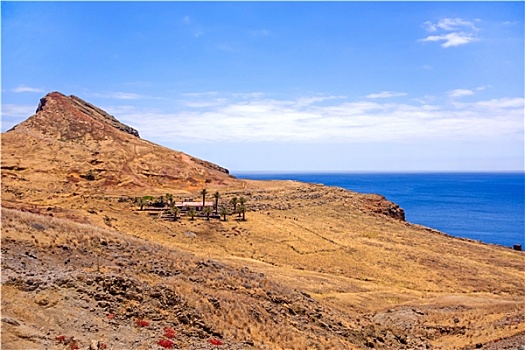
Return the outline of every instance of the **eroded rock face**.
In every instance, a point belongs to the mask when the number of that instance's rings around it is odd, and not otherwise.
[[[364,206],[376,213],[388,216],[401,221],[405,221],[405,213],[403,209],[399,205],[388,200],[382,195],[374,194],[369,194],[364,196]]]
[[[76,96],[72,95],[69,97],[73,103],[77,104],[78,108],[83,112],[96,119],[109,124],[115,128],[137,137],[140,137],[137,130],[127,125],[120,122],[113,116],[109,114],[103,110],[85,101]]]
[[[66,96],[59,92],[51,92],[41,99],[37,108],[34,116],[14,127],[8,131],[23,129],[39,131],[44,134],[58,136],[63,139],[73,139],[89,135],[96,139],[101,137],[108,132],[108,127],[114,128],[137,137],[140,137],[137,130],[119,121],[113,116],[101,109],[75,96]]]

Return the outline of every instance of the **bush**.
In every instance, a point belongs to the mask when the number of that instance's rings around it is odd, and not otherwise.
[[[90,170],[85,174],[84,178],[90,181],[96,180],[95,179],[95,175],[93,171],[94,170]]]

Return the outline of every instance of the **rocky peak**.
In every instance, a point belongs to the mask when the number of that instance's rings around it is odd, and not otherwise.
[[[34,116],[23,122],[17,125],[10,130],[22,130],[39,131],[47,135],[53,135],[68,139],[82,137],[88,134],[95,138],[103,136],[102,130],[108,131],[107,126],[118,130],[139,138],[139,134],[137,130],[117,120],[114,116],[74,95],[67,96],[59,92],[52,92],[41,98]]]

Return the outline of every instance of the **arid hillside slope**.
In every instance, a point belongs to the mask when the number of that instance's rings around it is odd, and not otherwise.
[[[60,336],[74,337],[77,345],[84,349],[93,342],[105,344],[114,349],[145,349],[160,348],[157,341],[170,339],[177,347],[198,349],[213,348],[210,340],[219,339],[230,349],[261,348],[265,343],[305,349],[312,344],[324,344],[331,348],[351,348],[353,344],[364,344],[366,335],[355,328],[346,314],[327,309],[307,295],[275,283],[265,276],[246,267],[234,268],[214,260],[203,259],[147,241],[120,234],[114,231],[33,214],[4,209],[2,293],[2,349],[65,348]],[[175,338],[166,336],[166,326],[176,332]],[[366,331],[372,336],[375,332],[373,327]]]
[[[42,98],[35,114],[2,135],[2,179],[7,188],[14,181],[34,198],[42,198],[45,192],[52,192],[58,195],[66,193],[131,193],[137,189],[161,190],[176,188],[182,190],[195,190],[210,184],[219,187],[239,183],[236,179],[229,175],[227,170],[219,166],[155,144],[140,138],[136,130],[120,122],[102,110],[74,96],[67,96],[53,91]]]
[[[162,349],[169,346],[182,349],[414,349],[519,349],[525,342],[525,254],[506,248],[453,237],[405,221],[403,209],[379,195],[357,193],[338,188],[288,181],[252,181],[236,179],[214,165],[140,139],[137,132],[78,98],[52,93],[46,96],[35,115],[2,136],[2,349]],[[218,204],[231,210],[225,217],[199,215],[194,219],[180,212],[176,218],[167,206],[138,205],[134,197],[172,195],[177,202],[190,197],[198,202],[202,188],[208,191],[207,200],[212,201],[212,193],[219,192]],[[233,212],[233,197],[246,199],[246,220]]]

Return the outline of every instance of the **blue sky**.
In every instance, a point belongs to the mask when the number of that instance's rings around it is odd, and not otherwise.
[[[138,129],[144,139],[212,161],[235,171],[490,171],[524,170],[524,2],[8,2],[2,1],[2,79],[2,132],[33,114],[40,98],[50,91],[76,95],[106,110],[122,121]]]

